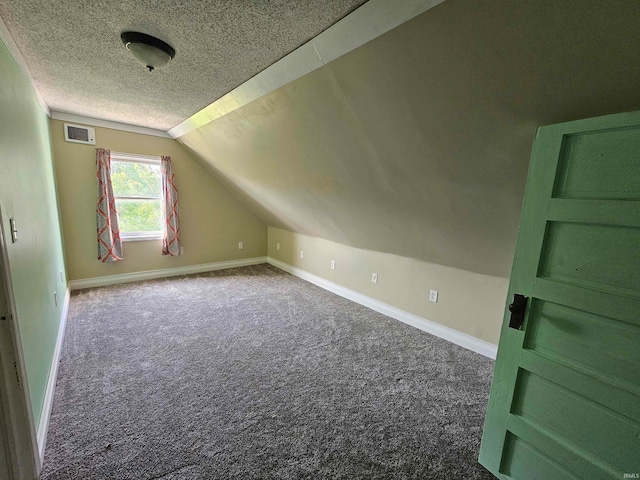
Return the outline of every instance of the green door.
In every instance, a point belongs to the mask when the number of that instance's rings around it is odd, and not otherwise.
[[[536,133],[509,289],[509,303],[517,293],[528,297],[523,324],[518,328],[516,314],[511,328],[511,311],[505,313],[479,457],[479,462],[500,479],[577,480],[640,478],[640,111],[541,127]]]

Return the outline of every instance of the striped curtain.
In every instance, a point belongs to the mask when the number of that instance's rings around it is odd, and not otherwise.
[[[97,147],[96,152],[97,199],[97,206],[96,210],[97,226],[98,259],[105,263],[120,261],[123,257],[115,200],[112,189],[110,163],[110,151]]]
[[[164,229],[162,251],[162,255],[176,256],[180,255],[181,245],[179,234],[178,194],[174,181],[175,177],[170,156],[161,156],[162,185],[164,222]]]

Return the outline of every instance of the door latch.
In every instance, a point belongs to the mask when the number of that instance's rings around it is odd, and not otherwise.
[[[511,313],[509,327],[514,329],[519,330],[522,325],[524,321],[528,297],[518,294],[514,294],[514,299],[512,304],[510,304],[508,308]]]

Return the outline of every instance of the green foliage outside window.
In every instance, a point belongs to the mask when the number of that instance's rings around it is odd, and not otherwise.
[[[161,176],[159,166],[131,162],[117,161],[112,161],[111,168],[111,180],[117,208],[120,229],[122,233],[141,232],[157,232],[162,230],[161,187]],[[117,197],[146,197],[139,199],[129,198],[125,199]]]
[[[149,200],[135,201],[137,200],[116,200],[116,207],[118,215],[120,231],[124,233],[139,232],[157,232],[162,230],[162,216],[160,200],[153,201]]]

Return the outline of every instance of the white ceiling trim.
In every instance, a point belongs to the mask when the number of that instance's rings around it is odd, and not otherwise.
[[[369,1],[311,40],[225,95],[168,131],[173,138],[178,138],[257,99],[345,54],[383,34],[416,16],[443,2],[445,0],[369,0]]]
[[[30,83],[38,103],[46,115],[50,117],[51,116],[51,112],[36,86],[33,76],[27,65],[25,60],[9,32],[3,20],[0,17],[0,39],[4,44],[12,57]]]
[[[167,132],[160,130],[139,126],[110,121],[61,112],[53,111],[51,113],[51,118],[58,120],[84,125],[94,126],[129,132],[166,138],[173,138]]]

